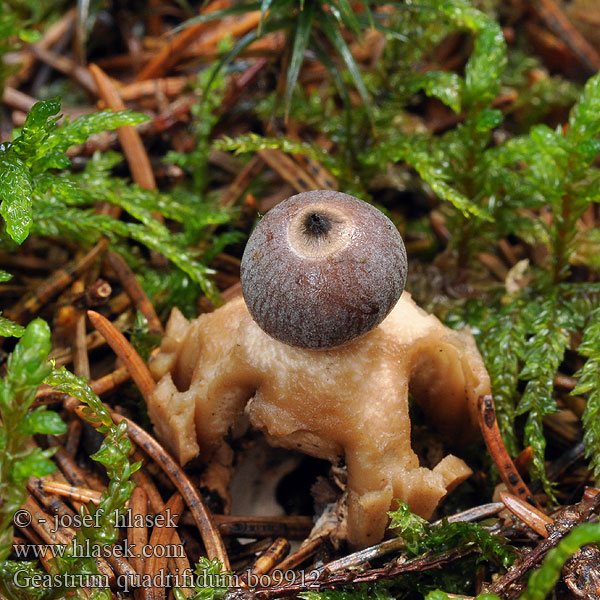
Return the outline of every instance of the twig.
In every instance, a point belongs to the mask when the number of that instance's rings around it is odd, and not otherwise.
[[[214,515],[214,519],[223,535],[235,537],[260,538],[267,537],[285,537],[289,539],[303,539],[311,530],[313,523],[311,517],[295,516],[267,517],[259,516]],[[184,515],[183,523],[190,523],[186,515]]]
[[[62,499],[55,496],[53,491],[48,491],[45,487],[44,482],[48,477],[41,479],[31,477],[28,482],[27,487],[28,491],[52,514],[61,517],[66,516],[69,518],[74,517],[75,513]],[[59,482],[51,482],[55,483]],[[58,484],[62,485],[66,484]]]
[[[228,88],[219,110],[222,115],[229,110],[237,101],[246,87],[252,84],[262,69],[267,63],[266,58],[259,58],[254,62],[242,73],[234,79]]]
[[[34,44],[35,47],[43,50],[47,50],[51,48],[61,40],[70,30],[74,22],[76,10],[73,8],[68,10],[55,22],[46,30],[42,39]],[[22,54],[21,67],[15,76],[16,82],[15,86],[29,80],[35,67],[36,59],[34,53],[30,51],[31,46],[26,46]]]
[[[82,293],[73,297],[73,305],[80,310],[85,310],[104,305],[109,302],[112,292],[112,287],[108,282],[102,279],[97,279],[93,284],[84,289]]]
[[[384,579],[389,579],[407,573],[417,573],[438,568],[467,554],[469,551],[452,550],[435,556],[427,555],[402,563],[394,563],[383,568],[362,572],[350,571],[321,578],[307,578],[304,582],[268,588],[257,589],[247,593],[246,596],[261,599],[266,599],[293,596],[303,591],[320,591],[345,585],[372,582]],[[236,589],[234,597],[239,598],[245,594]],[[225,596],[230,598],[233,600],[232,596]]]
[[[160,512],[164,506],[164,502],[157,487],[149,476],[144,472],[146,471],[140,469],[133,474],[132,478],[138,487],[143,488],[146,494],[150,510],[155,513]]]
[[[63,348],[57,348],[51,352],[50,357],[53,361],[56,367],[59,367],[68,364],[72,362],[73,350],[70,346]],[[103,337],[97,331],[93,331],[86,336],[86,346],[89,351],[104,345],[106,343]],[[46,388],[42,386],[40,391],[40,399],[44,394],[41,393]]]
[[[225,37],[230,36],[234,38],[240,37],[259,25],[260,19],[260,11],[256,10],[237,16],[230,16],[221,20],[214,26],[208,30],[198,39],[191,44],[186,50],[183,55],[195,58],[207,55],[212,57],[218,49],[218,45]]]
[[[4,88],[2,100],[5,105],[11,107],[11,108],[20,110],[26,113],[30,110],[37,101],[38,100],[12,87],[7,86]]]
[[[352,567],[360,566],[373,559],[405,548],[406,542],[400,537],[388,540],[328,563],[322,567],[322,571],[326,573],[334,573],[346,570]]]

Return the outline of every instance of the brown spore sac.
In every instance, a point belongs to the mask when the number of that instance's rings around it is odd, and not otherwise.
[[[347,194],[330,191],[311,191],[293,196],[269,211],[256,227],[246,247],[241,266],[242,290],[251,315],[263,330],[276,339],[289,345],[305,348],[324,349],[343,345],[376,327],[394,307],[404,288],[407,270],[407,260],[402,238],[393,223],[376,208]]]

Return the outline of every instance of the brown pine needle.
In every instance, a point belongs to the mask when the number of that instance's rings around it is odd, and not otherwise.
[[[177,63],[193,41],[214,25],[209,22],[195,24],[185,28],[156,55],[142,70],[136,78],[136,81],[140,81],[162,77]],[[230,0],[216,0],[211,3],[203,10],[203,14],[207,14],[227,7],[231,4]]]
[[[324,542],[323,537],[316,537],[303,543],[298,550],[290,555],[277,565],[276,569],[284,573],[287,571],[294,569],[304,562],[309,558],[314,555]]]
[[[287,539],[279,537],[256,559],[256,560],[250,569],[248,575],[261,575],[269,573],[289,552],[290,545]]]
[[[157,548],[163,548],[168,550],[162,555],[155,553],[145,561],[144,570],[145,575],[150,575],[153,581],[160,579],[160,576],[166,572],[168,560],[169,549],[173,543],[173,535],[175,531],[172,527],[166,526],[154,526],[150,541],[150,546]],[[161,513],[165,518],[165,520],[172,520],[175,524],[178,522],[183,510],[184,503],[180,494],[176,492],[168,501],[165,505],[164,509]],[[144,587],[143,592],[143,597],[148,600],[163,600],[166,596],[166,591],[165,587],[155,586],[157,587]]]
[[[133,491],[130,500],[130,511],[135,524],[136,515],[139,515],[145,520],[148,513],[148,498],[145,490],[141,487],[136,487]],[[127,537],[130,546],[136,548],[141,548],[148,543],[148,529],[144,526],[133,526],[128,528]],[[132,556],[130,561],[134,569],[139,573],[144,573],[144,562],[142,557],[138,556]]]
[[[66,484],[46,478],[42,478],[36,481],[37,487],[44,492],[61,496],[80,502],[91,502],[97,505],[100,503],[102,492],[87,488]]]
[[[106,257],[110,265],[115,271],[125,290],[134,304],[140,311],[146,319],[151,334],[164,334],[164,330],[155,310],[134,273],[124,259],[118,254],[114,252],[108,252]]]
[[[102,255],[108,246],[108,240],[103,238],[81,258],[73,260],[64,267],[57,270],[36,289],[33,295],[26,295],[14,306],[4,312],[5,316],[19,323],[27,320],[30,316],[35,314],[51,299],[72,283],[74,279],[87,270],[98,257]]]
[[[154,390],[156,385],[150,373],[143,360],[119,330],[107,319],[98,313],[90,310],[87,314],[92,324],[103,336],[109,345],[115,353],[124,363],[143,396],[147,400]]]
[[[305,191],[320,189],[319,184],[303,169],[288,156],[279,150],[273,149],[263,149],[258,151],[258,155],[287,182],[294,187],[297,192],[307,192]]]
[[[124,126],[117,129],[118,136],[129,166],[134,181],[144,189],[156,189],[156,183],[148,155],[138,132],[133,126]],[[112,81],[96,64],[90,64],[89,69],[96,83],[100,97],[111,109],[116,111],[126,109],[125,105]]]
[[[505,446],[496,420],[493,399],[491,395],[479,397],[478,406],[479,423],[485,443],[492,459],[498,470],[501,479],[506,485],[509,491],[524,501],[538,508],[539,506],[532,493],[522,479],[518,471],[508,453]]]
[[[514,495],[506,492],[500,492],[500,498],[509,511],[517,517],[542,537],[547,538],[549,533],[545,525],[553,525],[553,520],[542,512]]]
[[[75,312],[75,321],[73,331],[73,339],[72,346],[74,371],[77,376],[83,377],[87,380],[91,379],[90,372],[90,367],[87,349],[85,314],[77,309]],[[73,283],[72,288],[72,292],[75,296],[83,293],[85,289],[84,281],[80,279]]]
[[[149,434],[134,422],[120,414],[111,412],[111,416],[115,422],[126,421],[128,428],[128,437],[140,447],[160,466],[183,497],[193,517],[204,543],[209,559],[218,558],[227,571],[229,567],[229,560],[224,544],[212,515],[204,503],[197,490],[183,470],[158,442]],[[86,415],[82,411],[83,407],[79,406],[74,409],[79,417],[87,421]]]

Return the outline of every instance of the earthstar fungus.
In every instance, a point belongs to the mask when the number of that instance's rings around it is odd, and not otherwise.
[[[431,470],[421,466],[410,444],[409,389],[429,420],[448,440],[469,440],[477,434],[477,397],[490,393],[490,380],[470,332],[450,330],[417,306],[407,292],[402,293],[406,275],[406,258],[401,238],[389,220],[370,205],[338,192],[318,191],[296,195],[269,211],[250,238],[242,263],[242,285],[246,299],[238,296],[217,310],[189,322],[174,308],[159,352],[151,359],[150,370],[158,383],[147,407],[158,436],[182,465],[199,454],[206,462],[218,451],[231,427],[245,412],[252,426],[263,431],[271,445],[293,449],[337,463],[344,458],[348,471],[347,498],[348,507],[347,532],[349,543],[357,548],[377,542],[383,536],[394,497],[407,502],[413,512],[429,518],[441,499],[471,473],[465,462],[450,454]]]

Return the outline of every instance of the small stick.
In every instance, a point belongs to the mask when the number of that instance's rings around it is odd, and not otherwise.
[[[566,391],[572,391],[577,384],[578,380],[573,377],[566,375],[562,373],[558,372],[554,379],[554,385],[557,387],[562,389]]]
[[[545,538],[549,537],[549,532],[546,526],[554,524],[553,520],[544,513],[512,494],[505,492],[500,492],[500,498],[508,510],[541,536]]]
[[[438,211],[434,210],[429,213],[429,218],[431,226],[435,234],[439,241],[446,245],[448,244],[452,236],[447,226],[445,217]]]
[[[95,381],[91,382],[90,386],[94,392],[99,396],[113,390],[130,379],[130,374],[126,367],[121,367]]]
[[[272,538],[266,538],[256,541],[246,543],[231,549],[230,554],[230,558],[234,559],[238,564],[236,570],[238,570],[248,563],[244,559],[255,556],[259,553],[264,551],[272,544],[273,540]]]
[[[338,184],[336,178],[320,163],[311,157],[304,155],[294,155],[294,159],[306,170],[317,183],[320,189],[338,190]]]
[[[73,298],[73,305],[80,310],[86,310],[95,307],[105,305],[110,299],[112,292],[112,287],[108,282],[102,279],[97,279],[92,285],[87,288],[80,294]]]
[[[42,39],[34,44],[37,48],[50,49],[62,39],[68,33],[72,26],[75,19],[76,9],[72,8],[67,11],[55,22],[46,30]],[[21,63],[21,67],[15,76],[16,84],[18,86],[31,78],[36,61],[34,54],[30,51],[30,47],[26,46],[23,52],[20,53],[22,57]]]
[[[172,67],[176,65],[182,55],[188,48],[193,41],[213,25],[209,22],[205,22],[189,26],[177,34],[177,36],[171,41],[148,63],[136,77],[136,81],[141,81],[149,79],[153,79],[164,76]],[[230,0],[214,0],[204,9],[203,14],[206,14],[220,10],[230,5]]]
[[[148,155],[138,132],[133,126],[122,126],[117,131],[118,135],[134,181],[144,189],[156,189],[156,183]],[[89,69],[97,85],[99,94],[104,101],[111,109],[116,111],[125,109],[125,105],[112,81],[96,64],[90,64]]]
[[[173,102],[163,111],[154,117],[151,122],[151,127],[153,131],[160,133],[169,129],[182,120],[184,120],[189,113],[191,108],[197,101],[197,97],[192,94],[182,95]]]
[[[250,575],[260,575],[269,573],[289,552],[290,546],[289,541],[281,537],[275,540],[256,560],[247,573]]]
[[[47,544],[53,544],[58,543],[68,546],[75,534],[74,530],[67,527],[56,530],[53,529],[54,519],[40,507],[38,503],[29,495],[22,507],[29,512],[32,517],[31,525],[34,529]],[[111,586],[115,585],[116,581],[114,573],[104,558],[95,558],[99,574],[107,576]]]
[[[111,267],[113,268],[127,293],[136,307],[137,307],[147,320],[150,333],[164,335],[164,330],[157,315],[153,306],[135,275],[124,259],[118,254],[114,252],[107,252],[107,259]]]
[[[154,483],[142,470],[139,470],[131,476],[138,486],[134,490],[130,502],[132,515],[139,510],[141,514],[148,514],[148,505],[153,513],[158,514],[164,510],[165,505]],[[189,561],[185,548],[177,530],[173,532],[172,544],[183,549],[183,556],[178,555],[169,561],[169,567],[171,571],[181,575],[189,569]],[[136,533],[132,536],[140,539],[132,543],[139,543],[138,549],[147,541],[147,529],[143,528],[143,533],[136,527]],[[142,502],[141,494],[143,493],[146,500],[145,508],[137,507],[133,506],[132,502]],[[143,573],[144,569],[142,564],[138,572]],[[186,587],[182,590],[188,595]],[[142,562],[144,559],[137,559]]]
[[[130,512],[135,522],[136,515],[140,515],[145,520],[148,513],[148,498],[145,490],[141,487],[136,487],[133,491],[130,500]],[[128,528],[127,537],[129,542],[132,547],[140,549],[148,543],[148,530],[146,526],[134,526]],[[133,568],[139,573],[144,573],[144,559],[140,556],[132,556],[130,560]]]
[[[401,538],[394,538],[351,554],[336,560],[330,562],[324,565],[321,569],[324,573],[335,573],[340,571],[344,571],[352,567],[361,565],[376,558],[405,548],[406,542]]]
[[[107,319],[98,313],[90,310],[87,313],[92,324],[104,337],[117,356],[122,360],[135,382],[143,396],[147,401],[154,390],[156,385],[144,362],[120,331]]]
[[[510,266],[514,266],[518,261],[513,248],[511,244],[505,239],[500,239],[498,242],[498,246],[502,254]]]
[[[120,556],[113,552],[109,552],[106,561],[116,573],[127,581],[130,588],[136,581],[139,573],[125,557]]]
[[[494,463],[498,469],[500,477],[511,493],[515,494],[519,498],[537,508],[540,508],[535,498],[522,479],[506,449],[499,430],[495,415],[495,409],[492,395],[486,395],[480,397],[478,401],[478,407],[479,423],[484,439],[486,445]]]
[[[549,550],[557,545],[563,537],[567,535],[576,525],[589,520],[593,513],[597,511],[600,504],[600,494],[592,498],[583,500],[575,505],[567,507],[555,515],[554,522],[548,538],[541,540],[539,544],[529,552],[523,554],[519,557],[508,571],[494,582],[487,591],[505,597],[504,593],[532,568],[538,565]]]
[[[149,0],[149,2],[146,19],[146,31],[147,35],[156,37],[161,35],[163,25],[162,20],[162,15],[160,11],[160,0]]]
[[[504,264],[496,255],[486,252],[482,252],[478,254],[478,258],[483,265],[500,281],[505,281],[508,271],[507,267]]]
[[[491,502],[493,503],[488,503],[458,512],[445,518],[446,521],[451,522],[471,522],[486,519],[499,513],[504,508],[504,504],[501,502]],[[441,519],[433,522],[433,525],[438,525],[444,521]]]
[[[168,562],[168,569],[171,574],[178,578],[181,583],[181,587],[179,588],[187,598],[191,597],[194,593],[194,589],[189,587],[184,587],[183,583],[188,581],[191,583],[193,580],[193,572],[190,568],[190,563],[186,553],[186,557],[182,557],[178,555],[175,557],[169,557]],[[172,541],[172,545],[177,543],[182,544],[182,543],[178,535],[179,542]],[[169,596],[169,600],[171,600],[172,590]]]
[[[140,447],[144,449],[163,470],[184,498],[203,540],[209,559],[217,558],[221,561],[225,569],[229,569],[229,562],[225,547],[211,514],[202,500],[197,490],[185,473],[175,461],[154,438],[134,422],[117,413],[111,412],[112,419],[117,423],[123,420],[127,423],[129,437]],[[87,421],[86,416],[82,411],[83,407],[79,406],[74,409],[79,417]]]

